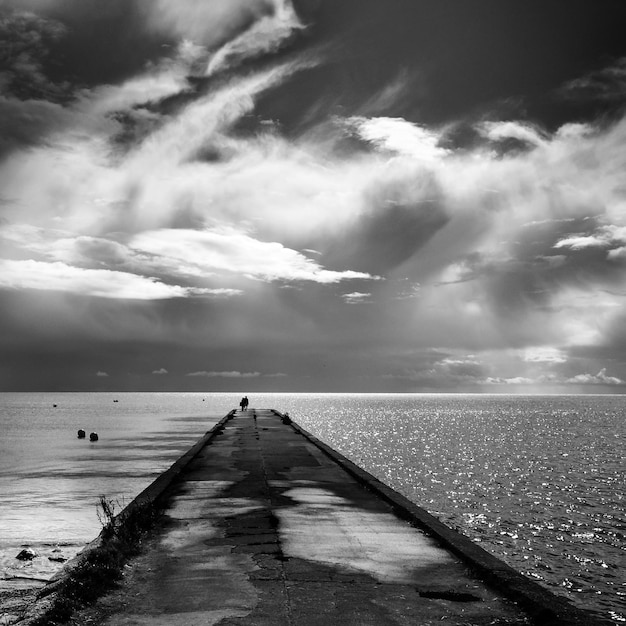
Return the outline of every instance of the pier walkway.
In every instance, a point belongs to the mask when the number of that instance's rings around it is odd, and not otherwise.
[[[88,622],[115,626],[148,625],[152,626],[261,625],[281,626],[348,625],[520,625],[532,623],[515,604],[504,599],[477,579],[466,566],[428,536],[394,514],[391,507],[345,472],[339,465],[270,410],[251,410],[237,413],[185,469],[171,489],[164,523],[153,533],[145,552],[128,566],[121,588],[98,602],[98,612]]]

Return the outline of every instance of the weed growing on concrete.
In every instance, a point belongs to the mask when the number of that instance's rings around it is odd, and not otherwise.
[[[103,529],[103,533],[107,535],[111,535],[115,533],[116,519],[116,511],[120,508],[120,503],[104,495],[100,495],[96,506],[98,519]]]
[[[124,566],[129,559],[140,552],[142,541],[147,533],[154,525],[160,512],[153,503],[134,506],[115,516],[116,503],[101,495],[98,502],[100,522],[103,526],[98,546],[88,551],[85,555],[63,580],[50,610],[35,622],[32,626],[53,626],[68,623],[73,613],[93,603],[100,597],[114,588],[122,578]]]

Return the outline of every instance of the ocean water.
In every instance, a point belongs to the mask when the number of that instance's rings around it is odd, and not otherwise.
[[[25,586],[29,583],[48,579],[59,567],[98,535],[102,527],[98,514],[97,502],[101,494],[111,499],[119,510],[147,486],[234,406],[237,399],[233,395],[209,398],[203,394],[131,393],[1,393],[0,398],[0,590]],[[27,545],[39,555],[32,561],[21,561],[14,558]],[[89,434],[92,430],[100,435],[97,442],[89,442]],[[78,428],[86,430],[87,439],[77,439]]]
[[[287,410],[295,421],[371,473],[528,576],[579,605],[617,623],[626,622],[626,582],[623,571],[626,554],[625,474],[622,456],[626,437],[626,396],[521,396],[436,394],[250,394],[251,407]],[[14,584],[16,579],[49,577],[59,565],[48,558],[67,558],[99,533],[96,503],[100,494],[126,503],[239,401],[237,394],[136,394],[0,394],[0,586]],[[29,564],[14,560],[22,545],[31,545],[41,556]],[[99,432],[98,443],[75,439],[77,428]]]

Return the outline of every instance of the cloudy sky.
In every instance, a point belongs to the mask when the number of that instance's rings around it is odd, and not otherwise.
[[[601,393],[626,391],[626,77],[626,2],[613,0],[91,0],[0,0],[0,390],[448,391]]]

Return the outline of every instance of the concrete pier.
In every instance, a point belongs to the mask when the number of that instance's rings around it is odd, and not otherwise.
[[[465,625],[589,624],[557,599],[550,608],[550,594],[534,598],[523,592],[514,601],[484,582],[463,554],[463,543],[445,547],[429,533],[428,520],[413,519],[401,496],[377,493],[376,479],[350,470],[350,463],[297,428],[284,423],[274,410],[237,411],[216,436],[208,439],[166,488],[167,512],[141,555],[129,564],[121,588],[100,600],[83,622],[113,626],[300,625]]]

